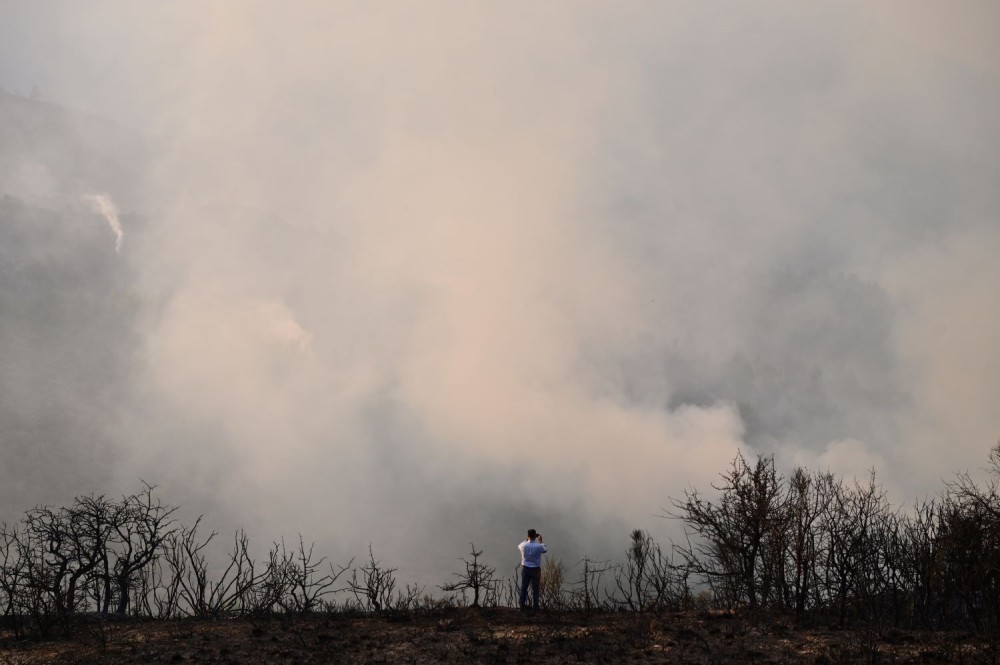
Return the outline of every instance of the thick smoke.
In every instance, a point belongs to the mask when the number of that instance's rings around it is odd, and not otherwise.
[[[774,453],[785,468],[798,463],[862,476],[874,465],[899,501],[936,491],[940,477],[979,462],[997,435],[1000,358],[994,343],[1000,300],[998,190],[1000,131],[994,121],[1000,95],[997,12],[988,4],[942,14],[933,4],[769,3],[746,8],[677,3],[507,5],[404,3],[377,10],[366,3],[172,3],[135,10],[127,2],[12,9],[3,29],[0,85],[37,85],[54,99],[143,132],[148,148],[138,184],[80,183],[125,195],[144,216],[129,236],[135,351],[121,383],[129,397],[114,425],[99,431],[115,445],[117,482],[157,481],[177,500],[268,537],[304,532],[336,556],[357,554],[370,542],[421,575],[448,569],[470,539],[501,557],[527,526],[538,527],[569,556],[616,552],[628,527],[669,528],[656,514],[691,483],[704,488],[738,451]]]

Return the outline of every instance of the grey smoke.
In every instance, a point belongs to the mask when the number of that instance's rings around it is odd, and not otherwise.
[[[303,532],[336,557],[357,554],[368,544],[431,578],[475,541],[502,562],[526,527],[537,526],[571,555],[615,553],[631,527],[672,530],[656,513],[690,483],[705,488],[738,449],[854,475],[875,465],[898,501],[937,491],[941,476],[980,464],[999,431],[1000,357],[997,350],[1000,148],[997,9],[987,2],[942,10],[932,3],[764,3],[744,8],[688,3],[546,3],[535,6],[399,4],[378,13],[363,3],[169,3],[155,6],[107,1],[4,4],[0,30],[0,84],[9,90],[39,87],[48,103],[0,96],[0,193],[4,198],[2,282],[3,432],[17,446],[21,483],[3,495],[5,507],[54,500],[31,488],[57,485],[67,493],[130,487],[140,475],[221,528],[245,524],[263,539]],[[80,191],[114,191],[129,230],[128,251],[117,258],[76,207]],[[107,372],[95,374],[87,359],[125,349]],[[44,459],[24,453],[35,440],[46,441]]]

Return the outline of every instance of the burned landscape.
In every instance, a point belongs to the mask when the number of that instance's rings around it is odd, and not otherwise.
[[[925,0],[532,2],[261,0],[6,0],[0,3],[0,662],[382,662],[997,663],[1000,634],[1000,187],[1000,4]],[[545,532],[539,612],[520,612],[519,538]]]
[[[0,596],[4,609],[3,655],[10,663],[79,662],[524,662],[541,656],[553,662],[827,663],[880,662],[996,662],[1000,653],[1000,443],[991,451],[991,478],[983,485],[962,474],[947,484],[940,498],[926,500],[908,512],[889,504],[873,473],[868,485],[798,469],[787,479],[778,474],[771,457],[749,462],[740,454],[714,487],[719,498],[707,499],[695,489],[672,501],[671,518],[684,522],[687,541],[664,548],[643,530],[634,530],[620,562],[585,560],[571,567],[556,557],[543,562],[539,611],[518,609],[519,576],[498,574],[473,544],[459,571],[434,588],[401,582],[399,571],[383,562],[369,545],[367,556],[337,566],[301,539],[290,546],[275,541],[264,558],[255,560],[246,533],[237,531],[227,558],[211,561],[204,550],[219,534],[177,522],[150,485],[117,501],[88,495],[63,508],[37,507],[0,531]]]
[[[540,659],[552,663],[687,663],[692,664],[761,663],[817,665],[841,663],[996,663],[996,651],[980,637],[961,631],[926,632],[895,629],[879,633],[864,624],[845,628],[796,626],[790,619],[742,616],[723,612],[668,612],[645,615],[615,613],[545,612],[528,617],[509,609],[450,608],[362,617],[341,614],[278,618],[218,620],[136,621],[91,625],[73,640],[5,646],[0,656],[4,664],[107,663],[361,663],[527,663]]]

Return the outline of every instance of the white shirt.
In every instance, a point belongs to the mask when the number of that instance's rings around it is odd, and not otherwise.
[[[519,544],[518,548],[522,556],[522,566],[532,568],[536,568],[541,567],[541,555],[547,552],[547,546],[543,543],[533,542],[529,539]]]

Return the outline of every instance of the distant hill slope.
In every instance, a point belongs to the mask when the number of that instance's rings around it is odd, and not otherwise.
[[[146,157],[141,138],[110,121],[50,103],[21,97],[0,91],[0,195],[14,196],[26,202],[46,206],[71,205],[87,192],[108,192],[126,209],[136,206],[136,194]]]
[[[86,193],[108,192],[118,201],[135,200],[142,151],[139,141],[113,123],[47,103],[0,93],[0,508],[43,500],[41,494],[76,478],[89,484],[108,478],[114,426],[129,386],[138,308],[130,289],[133,279],[125,245],[121,254],[115,252],[115,237],[108,224],[85,198]],[[126,213],[122,223],[131,229],[138,218]]]

